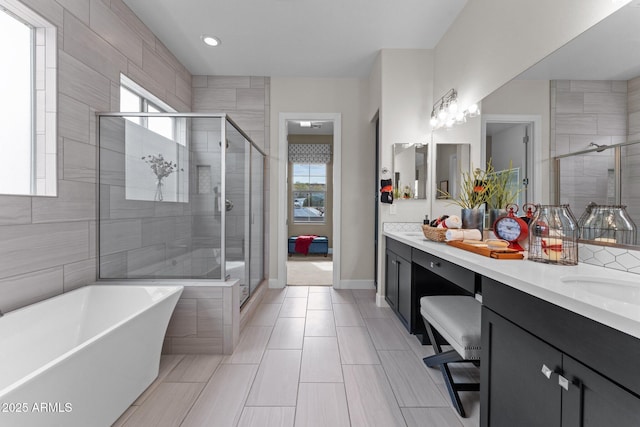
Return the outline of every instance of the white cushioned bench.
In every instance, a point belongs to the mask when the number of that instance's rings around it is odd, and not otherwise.
[[[457,391],[479,391],[479,383],[458,383],[454,382],[447,364],[456,362],[469,361],[479,361],[481,352],[481,304],[474,297],[455,295],[439,295],[435,296],[425,296],[420,299],[420,311],[423,318],[428,335],[436,354],[422,359],[428,367],[440,367],[454,407],[462,417],[466,416]],[[441,347],[438,343],[434,329],[450,344],[453,350],[443,353]]]

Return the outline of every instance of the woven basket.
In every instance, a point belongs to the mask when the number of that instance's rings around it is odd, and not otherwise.
[[[422,225],[423,234],[427,239],[438,242],[444,242],[447,229],[441,228],[432,227],[428,225]]]

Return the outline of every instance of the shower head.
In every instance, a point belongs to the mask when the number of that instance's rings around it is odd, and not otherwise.
[[[595,151],[597,152],[601,152],[605,150],[605,149],[609,146],[605,145],[598,144],[594,142],[590,142],[589,146],[593,146],[598,148],[600,148]]]

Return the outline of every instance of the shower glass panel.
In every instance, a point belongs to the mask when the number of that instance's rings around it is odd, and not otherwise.
[[[247,246],[249,242],[249,231],[250,181],[248,177],[250,170],[250,146],[242,134],[234,126],[228,126],[226,134],[226,157],[225,181],[226,195],[224,204],[226,212],[225,235],[226,273],[228,278],[240,280],[240,301],[245,300],[249,293],[248,286],[248,264],[244,261],[249,253]]]
[[[251,147],[251,189],[250,248],[250,280],[249,285],[251,294],[264,278],[264,255],[265,251],[264,244],[264,190],[262,180],[264,173],[264,157],[261,152],[254,147]]]
[[[241,287],[241,302],[245,301],[264,277],[263,199],[264,191],[264,155],[240,128],[225,115],[124,113],[99,113],[99,233],[99,279],[208,279],[215,280],[238,279]],[[162,123],[163,132],[158,132],[157,123]]]

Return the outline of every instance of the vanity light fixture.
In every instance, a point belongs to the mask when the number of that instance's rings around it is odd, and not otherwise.
[[[209,35],[203,34],[201,37],[202,41],[207,45],[213,47],[220,45],[221,41],[217,38]]]
[[[431,115],[430,122],[431,126],[435,129],[438,129],[444,126],[451,127],[457,123],[462,123],[466,121],[467,117],[475,117],[479,112],[477,104],[473,104],[466,109],[461,110],[459,107],[457,97],[457,92],[455,89],[451,89],[434,103]]]

